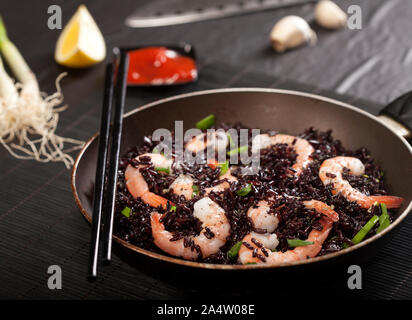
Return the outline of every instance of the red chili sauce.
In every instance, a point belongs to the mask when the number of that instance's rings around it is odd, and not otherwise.
[[[197,78],[197,71],[194,59],[180,54],[176,51],[165,47],[150,47],[131,51],[129,53],[129,57],[128,84],[134,85],[165,85],[179,83],[191,82]]]

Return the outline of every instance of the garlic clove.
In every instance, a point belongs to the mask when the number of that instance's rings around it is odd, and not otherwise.
[[[345,12],[337,5],[333,2],[329,0],[322,0],[318,2],[315,8],[315,19],[317,23],[321,26],[325,28],[332,29],[337,29],[342,27],[346,24],[347,16]]]
[[[302,18],[294,15],[290,15],[283,18],[278,21],[273,28],[270,34],[270,38],[272,43],[272,48],[278,52],[284,52],[285,50],[297,47],[305,43],[309,43],[312,44],[316,42],[317,38],[315,33],[310,27],[308,23]]]

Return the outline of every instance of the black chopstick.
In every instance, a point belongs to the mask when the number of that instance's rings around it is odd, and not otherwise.
[[[123,114],[127,83],[127,76],[129,60],[127,51],[121,50],[120,53],[120,60],[116,78],[115,95],[115,101],[116,99],[114,114],[113,124],[111,137],[112,139],[110,153],[106,195],[104,205],[104,216],[103,239],[103,255],[104,262],[111,262],[111,257],[113,226],[114,210],[116,189],[117,179],[118,161],[120,150],[120,146],[122,130]]]
[[[101,225],[101,216],[103,201],[104,187],[107,156],[107,149],[109,137],[110,125],[110,121],[112,110],[113,80],[113,73],[114,69],[112,63],[108,63],[106,67],[103,103],[99,138],[98,155],[95,180],[93,204],[92,227],[88,275],[91,280],[95,279],[97,276],[97,269],[99,254],[99,248]]]

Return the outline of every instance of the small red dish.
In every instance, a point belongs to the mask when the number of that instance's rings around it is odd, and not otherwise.
[[[127,78],[127,82],[128,86],[164,86],[177,85],[189,83],[196,81],[198,77],[198,73],[196,64],[196,60],[193,47],[189,44],[183,43],[177,46],[159,45],[151,45],[132,48],[121,48],[129,53],[129,68]]]

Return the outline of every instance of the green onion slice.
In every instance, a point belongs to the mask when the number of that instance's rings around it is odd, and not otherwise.
[[[249,265],[258,264],[255,262],[247,262],[249,263],[245,263],[245,265]]]
[[[171,206],[170,211],[175,212],[176,212],[176,206]]]
[[[169,168],[161,167],[155,167],[155,170],[158,172],[166,172],[164,173],[168,174],[170,173],[170,169]]]
[[[379,226],[377,230],[377,234],[387,228],[390,224],[390,219],[389,215],[387,211],[387,207],[385,203],[380,203],[382,213],[379,218]]]
[[[229,162],[227,159],[224,163],[220,164],[219,165],[220,169],[221,167],[220,175],[223,175],[228,171],[229,167]]]
[[[242,146],[236,149],[231,150],[227,152],[227,155],[230,156],[238,154],[245,152],[247,152],[248,148],[248,146],[246,145],[244,146]]]
[[[312,241],[308,241],[297,239],[287,239],[288,244],[290,247],[294,247],[305,246],[314,244],[314,242]]]
[[[234,142],[233,138],[232,137],[228,131],[226,134],[229,141],[229,143],[230,149],[234,148],[236,145]]]
[[[199,192],[199,187],[197,185],[193,185],[192,187],[193,193],[194,193],[198,194]]]
[[[121,212],[125,217],[129,218],[130,216],[131,208],[130,208],[126,206]]]
[[[352,240],[352,241],[353,244],[357,244],[361,242],[374,226],[379,220],[379,217],[375,215],[359,230],[359,231],[354,237]]]
[[[195,185],[193,185],[192,188],[193,192],[192,193],[192,198],[198,195],[199,193],[199,187]]]
[[[242,244],[242,241],[240,241],[238,242],[232,246],[232,247],[228,252],[228,257],[232,259],[236,258],[238,254]]]
[[[247,186],[241,189],[236,191],[236,194],[240,196],[245,196],[250,193],[252,189],[252,185],[250,184],[247,185]]]
[[[212,114],[211,114],[196,123],[196,128],[203,130],[205,130],[211,127],[215,124],[215,116]]]

